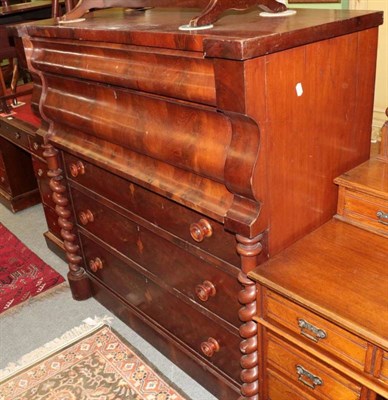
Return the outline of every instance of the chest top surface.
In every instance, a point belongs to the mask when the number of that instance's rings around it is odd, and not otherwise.
[[[274,258],[258,267],[250,274],[252,278],[269,288],[319,313],[325,317],[376,344],[388,349],[387,321],[384,317],[388,308],[387,288],[388,284],[386,269],[387,265],[388,241],[384,238],[353,226],[338,221],[332,220],[285,250]]]
[[[116,8],[88,13],[84,21],[59,24],[54,20],[41,21],[22,29],[27,29],[27,34],[37,37],[108,42],[198,52],[204,53],[208,57],[244,60],[318,41],[378,26],[383,23],[383,13],[371,11],[325,10],[299,10],[292,16],[267,18],[260,16],[260,12],[257,8],[244,12],[231,11],[225,12],[212,29],[196,31],[183,31],[178,29],[198,14],[198,10],[188,9],[154,8],[145,11],[125,10]]]

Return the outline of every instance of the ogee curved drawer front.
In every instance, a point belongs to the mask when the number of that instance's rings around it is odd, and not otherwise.
[[[212,364],[224,372],[234,380],[238,381],[240,371],[239,362],[239,346],[240,338],[194,308],[137,271],[129,264],[81,234],[81,238],[88,270],[101,282],[120,296],[127,302],[158,323],[163,325],[168,331],[188,345],[199,355],[205,358]],[[176,274],[184,276],[186,272],[177,270]]]
[[[211,235],[195,236],[200,221],[204,219],[203,215],[178,204],[114,174],[71,155],[65,153],[65,168],[68,180],[76,182],[81,185],[123,207],[129,211],[170,232],[183,240],[204,250],[225,261],[238,267],[241,263],[236,250],[236,240],[234,235],[225,231],[223,225],[209,218],[205,218],[211,227]],[[193,239],[193,234],[197,240]]]
[[[153,48],[130,46],[109,43],[109,46],[99,43],[78,42],[76,46],[72,42],[64,40],[58,41],[40,40],[40,45],[44,45],[46,51],[33,53],[33,65],[43,71],[95,81],[125,87],[132,89],[195,102],[214,105],[216,100],[214,70],[212,60],[203,58],[202,53],[194,53],[177,51],[166,54],[165,50]]]
[[[235,276],[231,275],[187,252],[170,241],[165,239],[137,224],[98,202],[73,189],[72,194],[78,225],[82,227],[119,252],[127,258],[137,263],[170,286],[177,289],[191,300],[195,304],[205,307],[235,326],[239,326],[238,311],[240,306],[237,300],[237,295],[240,289],[237,279],[238,270],[236,269]],[[115,288],[116,283],[112,280],[108,286]],[[98,253],[93,256],[98,257]]]

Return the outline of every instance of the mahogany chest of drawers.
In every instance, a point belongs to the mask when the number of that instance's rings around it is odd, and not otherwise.
[[[53,197],[69,262],[69,278],[74,298],[81,300],[92,295],[147,338],[220,399],[258,399],[258,369],[257,324],[252,320],[257,308],[255,283],[246,275],[253,268],[332,217],[336,210],[337,189],[333,182],[335,177],[368,158],[376,55],[377,26],[382,23],[382,14],[377,12],[300,11],[291,17],[262,18],[257,10],[227,12],[207,31],[180,30],[199,10],[155,8],[140,12],[116,9],[98,11],[87,14],[84,20],[59,25],[54,21],[39,22],[22,30],[29,67],[42,81],[40,112],[49,126],[44,145]]]

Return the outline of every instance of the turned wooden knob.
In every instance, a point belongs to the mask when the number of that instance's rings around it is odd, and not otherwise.
[[[89,261],[89,266],[90,268],[94,273],[103,268],[103,264],[102,260],[98,257],[96,257],[96,258]]]
[[[80,161],[78,161],[75,163],[70,164],[69,168],[71,176],[75,178],[76,177],[79,175],[83,175],[85,172],[85,168],[84,164]]]
[[[197,296],[200,300],[204,302],[208,301],[209,297],[214,297],[216,294],[216,289],[212,282],[206,280],[201,284],[197,285],[195,288],[195,292]]]
[[[215,354],[214,353],[218,352],[220,348],[219,344],[216,339],[210,337],[206,342],[202,342],[201,345],[201,350],[205,356],[209,357],[209,358],[213,356]]]
[[[213,230],[211,224],[205,219],[200,219],[199,221],[190,225],[190,233],[192,238],[197,242],[201,242],[207,237],[211,237],[213,233]]]
[[[79,214],[79,221],[80,221],[82,225],[86,225],[90,222],[93,222],[94,220],[94,216],[92,212],[88,209],[89,210],[81,211]]]

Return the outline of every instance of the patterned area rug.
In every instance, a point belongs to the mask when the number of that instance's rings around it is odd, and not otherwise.
[[[93,332],[56,351],[52,351],[49,356],[37,362],[31,364],[26,368],[12,372],[0,382],[0,400],[146,400],[186,400],[179,392],[130,349],[129,344],[112,331],[110,327],[104,325]],[[37,358],[40,352],[34,352]],[[4,372],[0,370],[0,379]]]
[[[0,222],[0,314],[10,308],[27,300],[32,297],[44,292],[53,287],[65,281],[64,278],[44,262],[28,248],[4,226]]]

